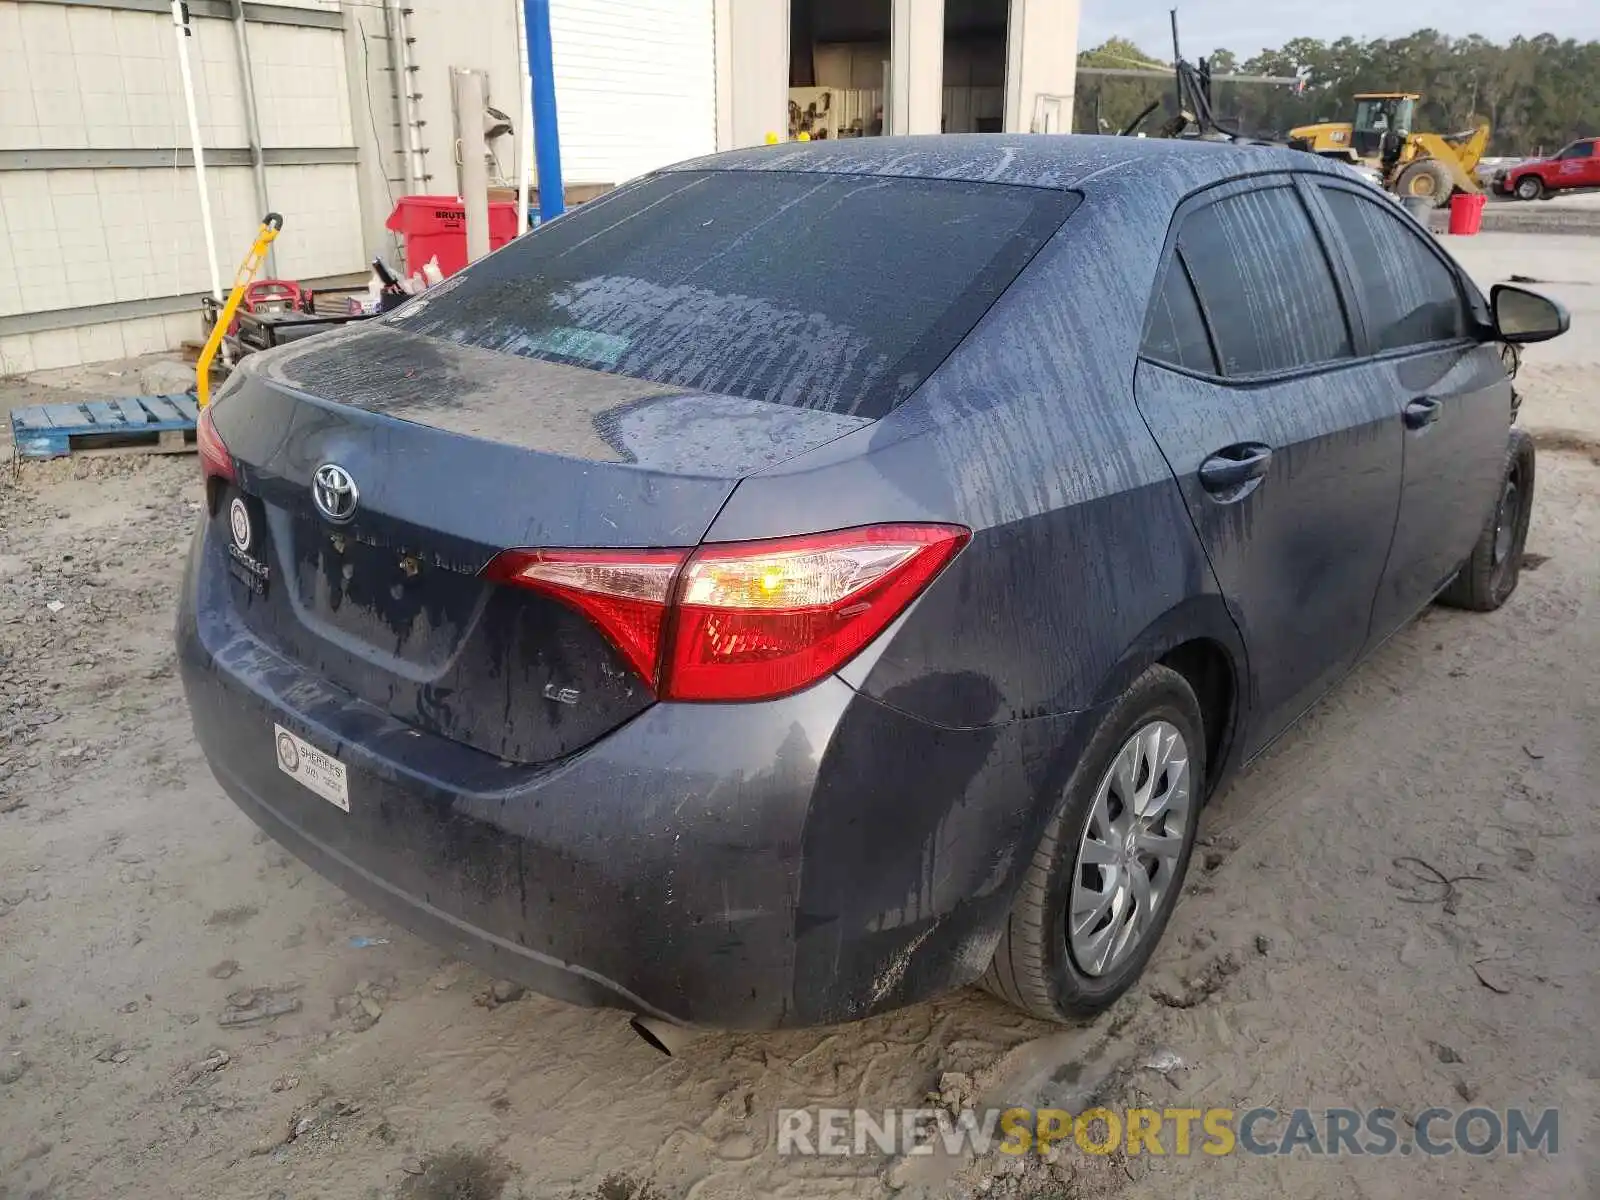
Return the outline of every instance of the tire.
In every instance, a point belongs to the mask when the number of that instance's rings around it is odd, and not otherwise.
[[[1517,181],[1512,193],[1519,199],[1525,201],[1537,200],[1543,197],[1545,189],[1542,180],[1536,175],[1527,175]]]
[[[1196,695],[1182,674],[1160,665],[1149,667],[1111,707],[1092,736],[1037,847],[982,984],[988,991],[1034,1017],[1059,1021],[1101,1012],[1135,984],[1159,941],[1181,891],[1193,846],[1206,779],[1204,727]],[[1159,866],[1097,866],[1078,862],[1093,820],[1097,834],[1108,835],[1104,814],[1120,806],[1119,793],[1130,779],[1139,794],[1147,783],[1151,803],[1164,793],[1169,797],[1161,839],[1176,857],[1150,856]],[[1124,881],[1124,895],[1101,919],[1107,925],[1088,923],[1084,940],[1093,941],[1097,928],[1113,949],[1120,938],[1103,930],[1125,924],[1124,914],[1148,913],[1124,951],[1111,953],[1098,969],[1068,933],[1069,904],[1086,893],[1074,892],[1075,882],[1093,883],[1110,896],[1118,877]],[[1176,751],[1161,725],[1178,736],[1186,753],[1186,801],[1179,815],[1177,753],[1158,774],[1149,767],[1152,734]],[[1137,888],[1133,871],[1145,871],[1146,886]],[[1137,761],[1141,765],[1121,776],[1117,768]],[[1105,790],[1105,806],[1095,803]]]
[[[1396,191],[1402,198],[1413,197],[1429,199],[1436,208],[1448,203],[1454,188],[1454,181],[1450,172],[1442,163],[1432,159],[1422,159],[1409,164],[1401,173],[1396,182]]]
[[[1531,513],[1535,479],[1536,453],[1531,437],[1520,428],[1511,428],[1501,492],[1470,557],[1450,585],[1439,596],[1440,604],[1483,613],[1500,608],[1516,589]]]

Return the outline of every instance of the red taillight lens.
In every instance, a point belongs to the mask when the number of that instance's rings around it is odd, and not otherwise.
[[[208,478],[215,477],[231,482],[236,481],[236,470],[232,457],[215,428],[212,416],[212,408],[208,406],[200,412],[196,429],[196,444],[203,475]]]
[[[689,552],[685,550],[564,551],[558,550],[512,550],[498,554],[485,570],[487,578],[527,587],[558,597],[584,614],[600,628],[644,679],[654,686],[657,681],[660,644],[674,578]]]
[[[844,664],[876,636],[930,583],[971,536],[964,528],[926,525],[888,525],[746,544],[702,546],[684,567],[677,595],[673,636],[662,680],[663,696],[682,700],[743,700],[778,696],[806,687]]]
[[[733,701],[771,698],[802,689],[843,665],[894,620],[970,539],[966,528],[940,525],[885,525],[750,543],[705,545],[694,551],[507,551],[496,557],[484,573],[490,578],[548,592],[588,615],[663,698],[700,701]]]

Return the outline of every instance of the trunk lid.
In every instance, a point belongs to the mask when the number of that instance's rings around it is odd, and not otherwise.
[[[579,750],[654,702],[649,687],[587,618],[547,595],[485,581],[477,575],[498,551],[512,547],[579,548],[683,547],[697,544],[740,478],[870,423],[861,418],[712,394],[440,341],[374,321],[249,359],[212,410],[216,429],[238,465],[238,484],[226,487],[211,518],[230,555],[230,601],[251,633],[284,656],[416,727],[519,763],[541,763]],[[313,475],[328,463],[340,466],[357,488],[353,513],[334,521],[313,502]],[[246,547],[233,526],[235,498],[248,518]]]

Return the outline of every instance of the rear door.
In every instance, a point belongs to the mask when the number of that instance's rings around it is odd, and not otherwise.
[[[1314,192],[1327,215],[1333,244],[1346,263],[1368,338],[1362,351],[1382,380],[1382,394],[1393,397],[1403,445],[1404,475],[1398,521],[1389,558],[1373,608],[1372,639],[1385,637],[1427,604],[1467,558],[1499,493],[1507,442],[1512,394],[1496,345],[1478,340],[1474,292],[1428,234],[1390,203],[1357,186],[1319,180]]]
[[[1354,662],[1366,641],[1369,616],[1395,520],[1400,483],[1401,447],[1390,383],[1382,369],[1364,365],[1354,356],[1361,329],[1350,324],[1326,254],[1300,193],[1287,177],[1271,177],[1204,192],[1180,209],[1149,319],[1136,387],[1138,407],[1169,462],[1246,645],[1254,690],[1245,753],[1252,753],[1277,734]]]

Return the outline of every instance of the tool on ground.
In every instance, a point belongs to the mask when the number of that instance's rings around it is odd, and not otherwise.
[[[371,264],[372,269],[381,286],[377,299],[377,312],[390,312],[412,296],[406,285],[380,257],[374,257]],[[427,286],[440,281],[443,277],[438,269],[436,260],[431,260],[432,272],[428,269],[431,264],[424,264],[422,275],[424,280],[420,285],[413,283],[414,287]]]
[[[249,284],[236,314],[226,328],[224,347],[231,347],[230,339],[238,339],[242,322],[250,314],[265,316],[284,313],[315,314],[316,293],[295,281],[273,278],[254,280]],[[204,327],[207,336],[219,320],[225,301],[204,295],[201,301]]]
[[[237,272],[232,289],[197,360],[197,396],[199,405],[202,409],[209,405],[211,364],[215,357],[254,276],[265,256],[268,248],[282,229],[283,217],[275,212],[268,212],[263,219],[255,240]]]

